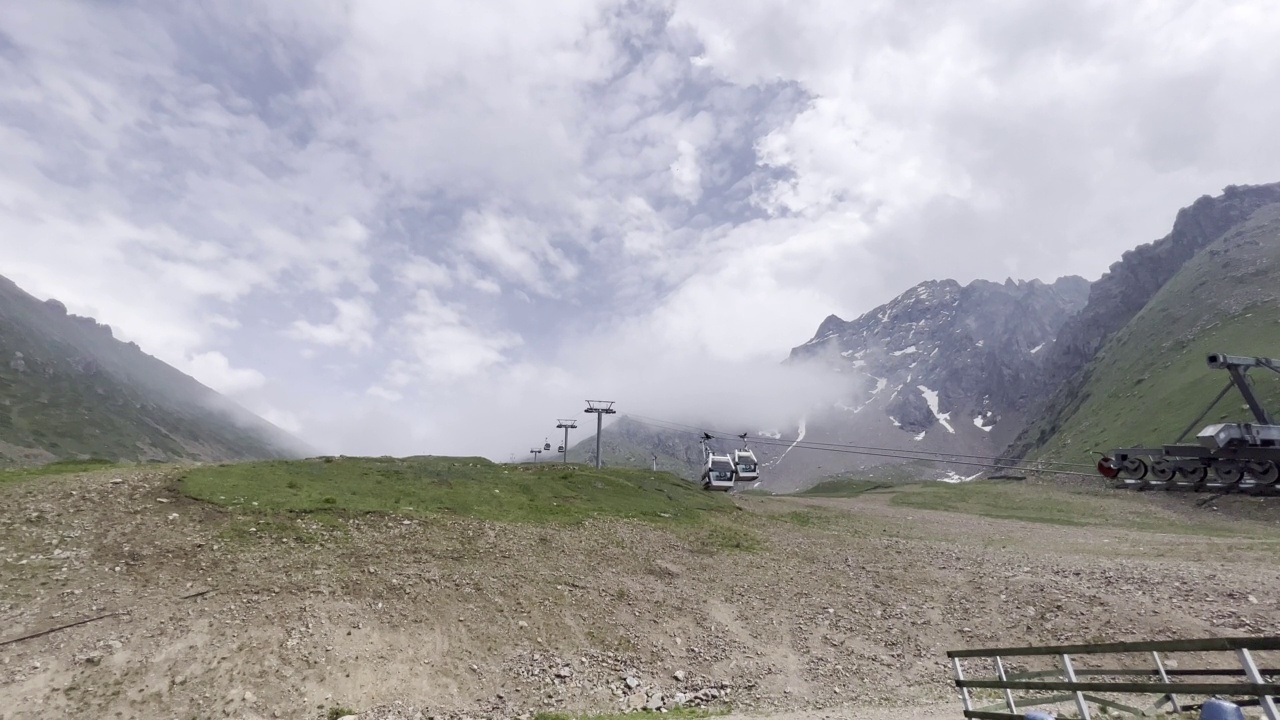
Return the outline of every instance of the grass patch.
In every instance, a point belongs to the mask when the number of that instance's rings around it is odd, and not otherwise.
[[[930,482],[907,488],[891,497],[890,504],[921,509],[954,512],[997,518],[1069,526],[1084,526],[1090,524],[1090,518],[1096,519],[1100,503],[1090,503],[1091,498],[1084,496],[1071,497],[1068,493],[1036,490],[1030,491],[1020,484],[997,481],[974,481],[965,483]]]
[[[704,492],[696,485],[667,473],[629,468],[592,468],[561,464],[521,465],[497,464],[483,458],[426,456],[406,458],[331,458],[294,461],[270,461],[200,467],[188,471],[178,484],[183,494],[220,505],[249,510],[304,513],[391,513],[403,515],[468,517],[505,522],[574,524],[593,517],[614,517],[674,524],[698,524],[710,514],[741,512],[722,494]],[[734,541],[724,534],[726,545],[744,544],[743,540]]]
[[[847,514],[814,508],[810,508],[773,514],[769,515],[770,519],[780,522],[804,528],[827,529],[845,524],[848,517]]]
[[[1119,491],[1106,495],[1088,494],[1044,486],[1029,486],[1019,482],[984,480],[961,483],[930,482],[903,488],[890,499],[891,504],[919,509],[961,513],[993,518],[1072,527],[1110,527],[1147,532],[1224,537],[1255,537],[1275,540],[1276,533],[1211,519],[1192,519],[1160,511],[1138,494]]]
[[[759,536],[754,532],[743,527],[722,522],[711,522],[693,534],[692,539],[695,551],[712,554],[722,551],[758,552],[765,546]]]
[[[822,497],[853,497],[877,490],[895,489],[901,486],[891,483],[862,479],[842,478],[822,482],[798,493],[799,496]]]
[[[41,465],[0,470],[0,483],[33,478],[97,471],[115,467],[123,467],[124,465],[108,459],[98,458],[88,458],[86,459],[76,459],[60,460]]]

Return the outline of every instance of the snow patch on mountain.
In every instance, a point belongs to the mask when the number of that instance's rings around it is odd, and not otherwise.
[[[955,483],[968,482],[980,477],[981,473],[978,473],[968,477],[960,475],[953,471],[948,471],[947,475],[946,475],[937,479],[940,481],[950,483]]]
[[[807,418],[802,418],[799,423],[798,428],[798,435],[796,439],[778,458],[775,462],[775,464],[780,463],[786,456],[797,444],[803,440],[806,434],[806,422]]]
[[[955,429],[949,424],[950,413],[939,413],[938,392],[930,389],[923,385],[917,385],[917,389],[919,389],[927,402],[932,413],[938,420],[950,433],[955,434]]]

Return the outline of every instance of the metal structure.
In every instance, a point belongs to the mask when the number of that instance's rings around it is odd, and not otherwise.
[[[1275,700],[1280,693],[1280,669],[1258,669],[1253,652],[1280,650],[1280,636],[1271,636],[1075,645],[961,650],[947,651],[953,669],[955,686],[959,688],[966,718],[978,720],[1023,720],[1025,708],[1070,703],[1074,704],[1081,720],[1092,720],[1091,705],[1140,717],[1163,714],[1165,705],[1174,713],[1198,710],[1201,704],[1191,700],[1193,696],[1231,698],[1239,706],[1260,706],[1267,720],[1280,720]],[[1147,669],[1076,669],[1073,655],[1083,666],[1098,655],[1138,654],[1151,659]],[[1187,668],[1166,661],[1169,653],[1228,653],[1234,653],[1234,663],[1218,662],[1216,667]],[[1060,669],[1045,671],[1009,672],[1008,658],[1055,657],[1061,664]],[[964,659],[989,661],[995,679],[968,679],[961,663]],[[973,690],[999,690],[1004,700],[992,705],[975,707]],[[1104,695],[1141,695],[1158,695],[1155,703],[1145,708]],[[1057,694],[1016,698],[1014,691],[1039,691]],[[1202,678],[1239,678],[1243,681],[1207,682]],[[1176,683],[1171,678],[1192,678]]]
[[[735,487],[736,470],[732,460],[728,454],[717,454],[711,449],[709,441],[713,439],[710,435],[704,432],[700,441],[703,450],[704,460],[703,469],[700,479],[703,490],[729,491]]]
[[[734,451],[733,460],[736,481],[754,482],[759,480],[759,464],[755,455],[746,444],[747,432],[738,436],[743,442],[743,448]]]
[[[543,450],[540,448],[535,447],[530,450],[533,456],[534,460],[533,461],[535,465],[538,461],[538,456]]]
[[[1215,489],[1229,491],[1274,491],[1280,476],[1280,428],[1262,406],[1249,381],[1248,371],[1255,368],[1264,368],[1280,374],[1280,360],[1262,357],[1235,356],[1217,353],[1206,356],[1209,368],[1227,370],[1230,376],[1227,384],[1208,407],[1191,423],[1173,443],[1158,447],[1118,448],[1109,456],[1103,455],[1097,464],[1097,471],[1106,478],[1122,480],[1120,487]],[[1233,388],[1239,391],[1255,422],[1232,422],[1207,425],[1197,434],[1195,443],[1183,443],[1184,439]]]
[[[556,427],[564,430],[564,443],[558,448],[562,455],[562,462],[567,464],[568,436],[568,430],[577,428],[576,420],[570,419],[558,419]]]
[[[601,443],[602,421],[604,415],[609,414],[615,414],[617,411],[611,408],[615,401],[599,401],[587,400],[588,408],[583,412],[590,413],[597,414],[596,452],[596,468],[601,468]]]

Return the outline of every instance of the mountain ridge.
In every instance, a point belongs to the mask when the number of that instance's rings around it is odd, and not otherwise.
[[[0,387],[5,392],[0,417],[0,463],[21,465],[60,459],[95,457],[133,461],[190,459],[211,461],[303,457],[311,451],[303,442],[166,363],[144,352],[136,343],[116,340],[110,326],[69,312],[58,299],[39,300],[9,279],[0,275]]]
[[[1089,300],[1080,313],[1066,323],[1046,356],[1046,365],[1039,387],[1044,399],[1031,411],[1039,420],[1028,425],[1010,444],[1007,454],[1020,459],[1047,442],[1068,416],[1081,406],[1080,392],[1088,381],[1087,368],[1107,341],[1126,326],[1183,267],[1204,248],[1233,228],[1242,224],[1259,208],[1280,202],[1280,183],[1256,185],[1228,185],[1219,196],[1204,195],[1177,212],[1171,231],[1162,238],[1127,250],[1091,287]]]
[[[1171,444],[1209,405],[1228,379],[1224,371],[1207,368],[1206,356],[1211,353],[1280,357],[1280,205],[1280,201],[1259,207],[1187,260],[1179,270],[1123,328],[1111,335],[1082,373],[1084,381],[1076,393],[1079,405],[1062,417],[1060,425],[1045,443],[1033,449],[1034,459],[1085,461],[1091,451],[1108,452],[1117,447]],[[1249,422],[1253,420],[1234,388],[1190,433],[1214,422]],[[1250,375],[1253,390],[1270,413],[1280,410],[1280,378],[1262,370]]]

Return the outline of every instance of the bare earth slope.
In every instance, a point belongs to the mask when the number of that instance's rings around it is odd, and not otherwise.
[[[929,720],[960,715],[944,652],[959,647],[1280,632],[1274,557],[1280,538],[1272,509],[1255,498],[1226,498],[1217,512],[1175,498],[1119,493],[1091,495],[1044,487],[919,488],[847,498],[734,498],[742,509],[734,522],[757,543],[725,543],[699,526],[662,528],[636,521],[596,520],[571,528],[383,514],[298,519],[212,505],[180,495],[172,468],[103,471],[0,485],[0,718],[127,717],[321,718],[340,705],[372,717],[413,716],[521,717],[542,710],[611,712],[652,702],[656,693],[749,714],[791,713],[780,717]],[[18,642],[6,640],[110,611],[120,615]],[[1077,527],[1054,519],[1061,508],[1075,508]],[[1236,505],[1247,520],[1224,517]]]

